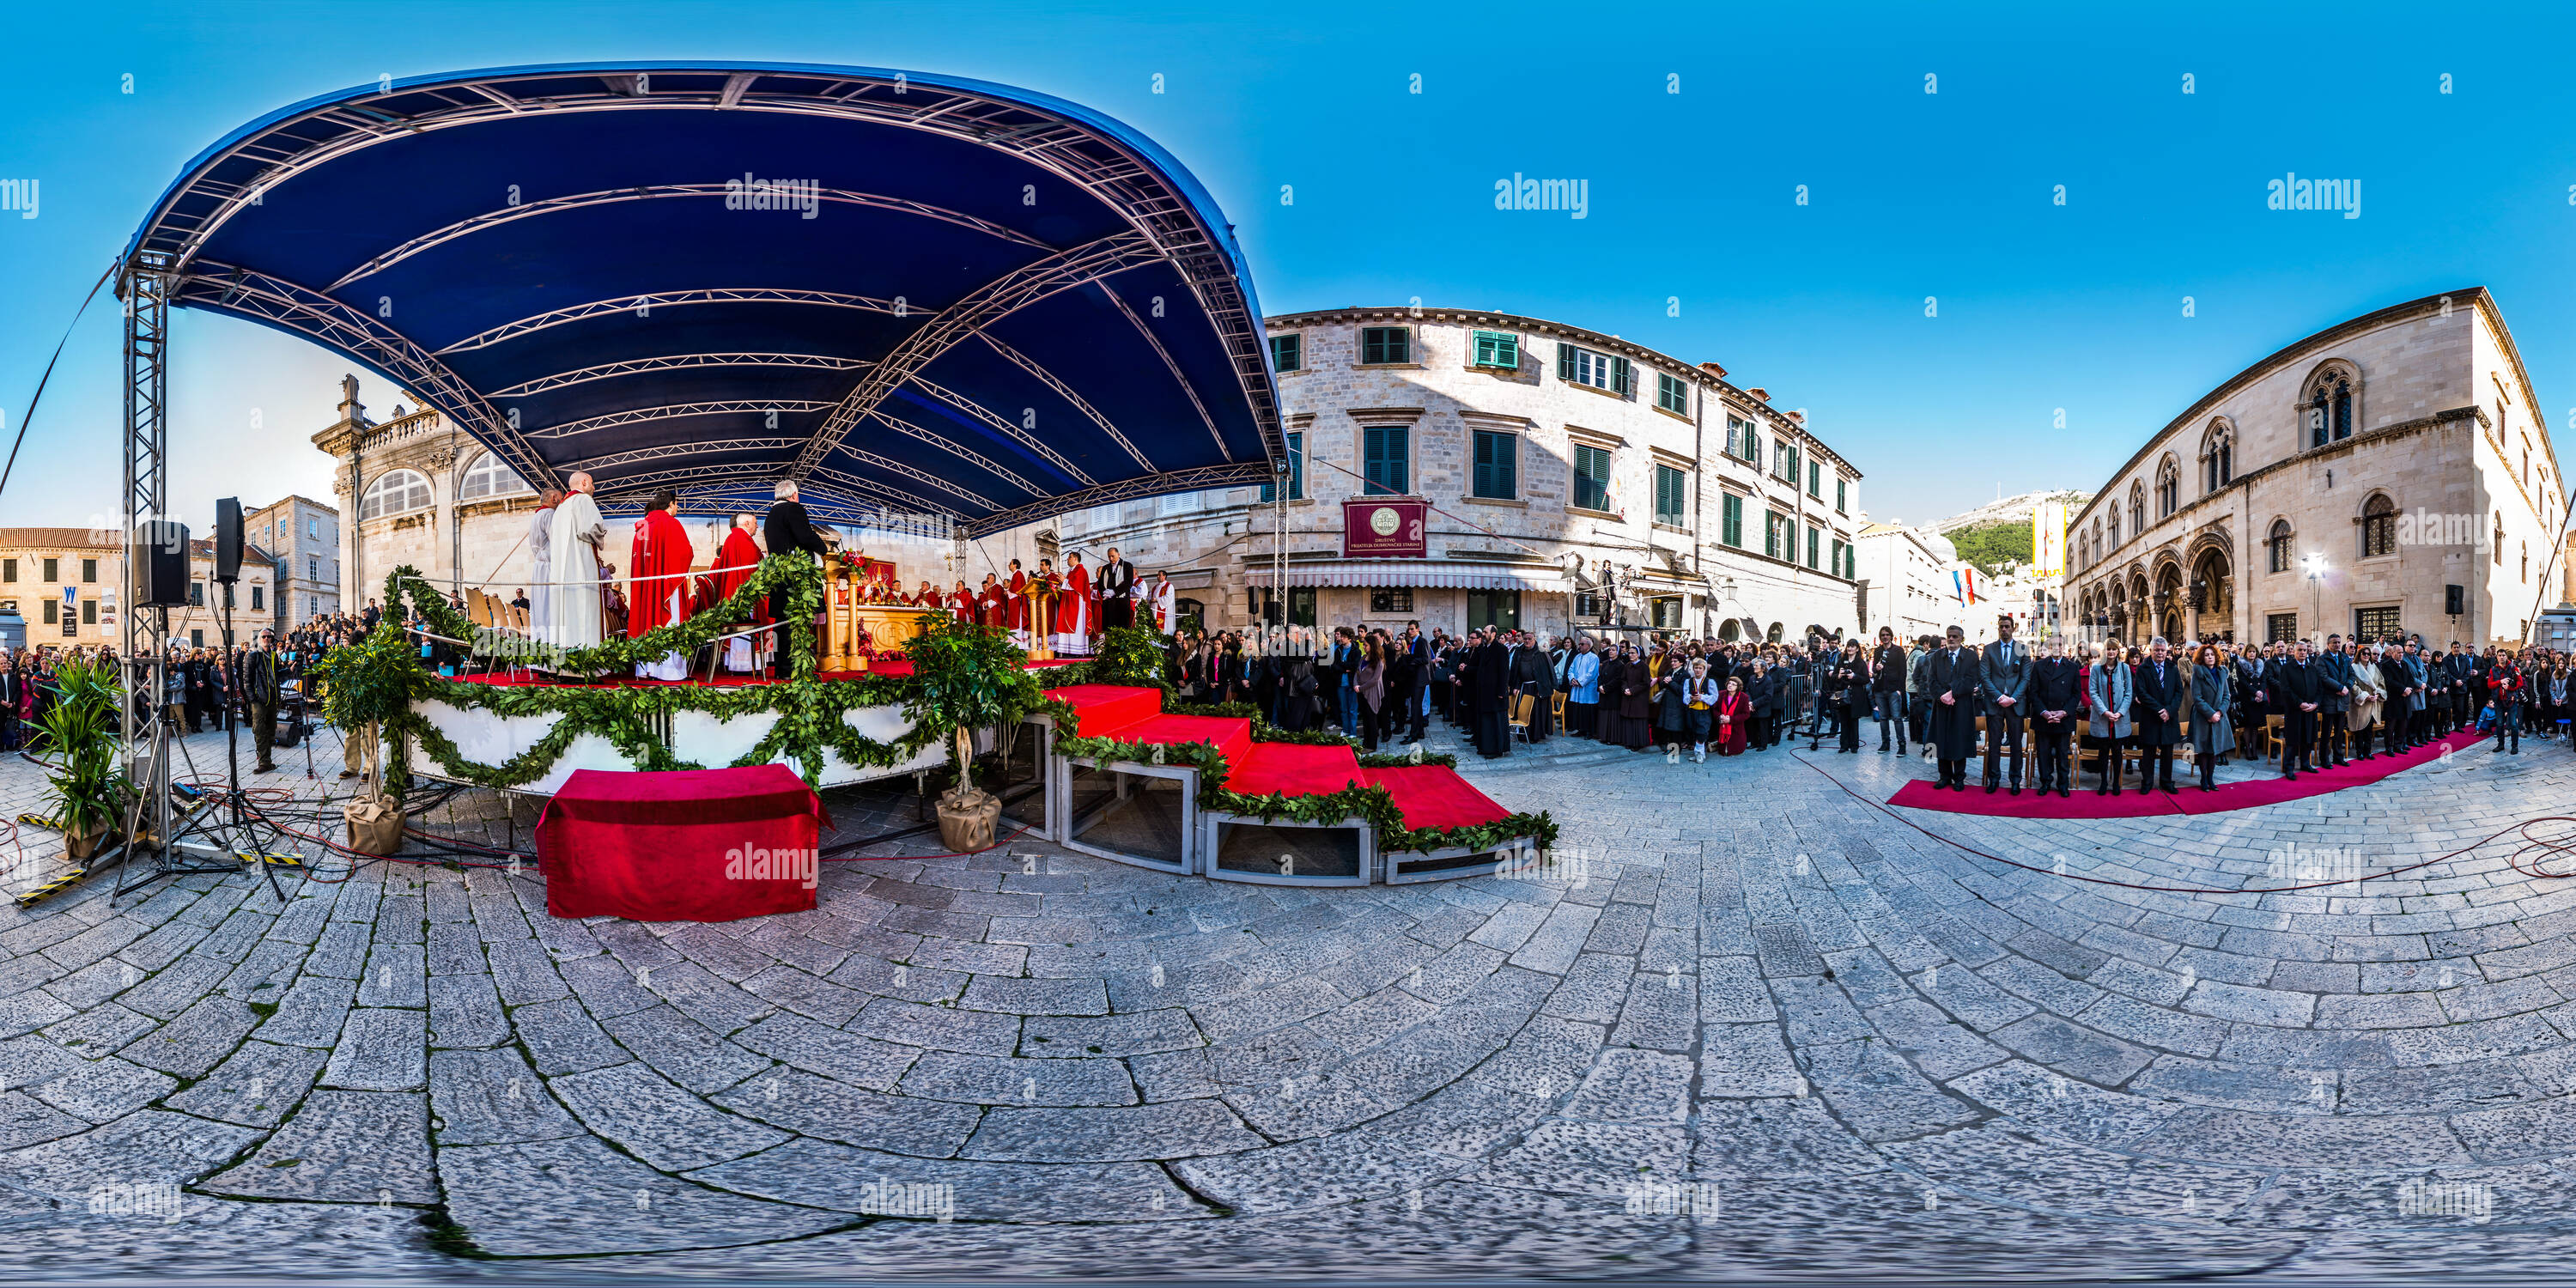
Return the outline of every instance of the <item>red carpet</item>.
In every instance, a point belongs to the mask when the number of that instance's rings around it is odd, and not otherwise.
[[[1086,737],[1107,736],[1116,731],[1156,717],[1161,713],[1162,690],[1151,688],[1091,684],[1046,690],[1046,697],[1067,702],[1076,709],[1076,726],[1072,733]]]
[[[1970,787],[1964,792],[1936,790],[1929,781],[1911,781],[1889,798],[1888,804],[1940,811],[2001,817],[2085,819],[2219,813],[2304,799],[2371,783],[2439,758],[2445,749],[2464,750],[2482,741],[2476,733],[2464,731],[2396,757],[2382,755],[2339,768],[2301,774],[2296,780],[2284,780],[2271,771],[2269,776],[2223,785],[2210,794],[2184,782],[2188,771],[2177,765],[2177,792],[2139,791],[2133,774],[2121,796],[2097,795],[2091,788],[2092,774],[2079,774],[2071,797],[1986,794],[1979,780],[1981,761],[1970,761]]]
[[[1359,771],[1373,784],[1387,788],[1409,828],[1474,826],[1507,818],[1510,813],[1466,781],[1448,766],[1427,765],[1363,769]]]
[[[1345,746],[1325,746],[1282,743],[1257,743],[1245,759],[1232,765],[1226,790],[1245,795],[1287,794],[1292,795],[1328,795],[1362,781],[1362,773],[1353,750]]]
[[[1147,743],[1176,744],[1198,742],[1212,744],[1226,759],[1229,766],[1242,764],[1253,748],[1250,719],[1246,718],[1176,715],[1158,715],[1144,721],[1116,728],[1111,735],[1121,740]]]

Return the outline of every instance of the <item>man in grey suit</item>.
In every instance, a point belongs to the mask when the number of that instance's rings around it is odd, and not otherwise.
[[[2024,699],[2033,662],[2028,648],[2014,641],[2015,622],[2008,613],[1998,619],[1998,642],[1984,647],[1980,664],[1980,684],[1985,696],[1986,736],[1983,777],[1986,794],[1993,794],[1999,786],[2000,750],[2010,746],[2010,795],[2019,795],[2023,773]]]

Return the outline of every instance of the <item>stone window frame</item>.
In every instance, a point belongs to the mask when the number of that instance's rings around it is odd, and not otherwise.
[[[2232,420],[2225,416],[2215,416],[2205,429],[2197,458],[2204,486],[2203,496],[2212,495],[2231,485],[2235,476],[2234,460],[2237,432]]]
[[[394,466],[381,472],[359,491],[355,510],[359,521],[396,518],[435,509],[436,503],[434,486],[431,477],[423,470],[406,466]],[[373,514],[368,514],[367,503],[369,498],[386,489],[387,482],[403,474],[419,480],[420,488],[427,498],[420,504],[399,509],[379,509]]]
[[[2294,407],[2294,453],[2328,449],[2359,434],[2366,423],[2364,411],[2365,384],[2359,366],[2348,358],[2330,357],[2317,362],[2298,386],[2299,392]],[[2320,411],[2316,401],[2338,381],[2342,386],[2340,400],[2329,400],[2322,410],[2328,421],[2322,426],[2327,439],[2322,444],[2315,441],[2316,426],[2310,420],[2311,413]]]
[[[2396,537],[2397,522],[2402,509],[2384,489],[2373,488],[2365,495],[2354,517],[2358,540],[2356,559],[2361,560],[2394,559],[2399,553]],[[2385,503],[2386,511],[2374,513],[2371,507],[2375,503]],[[2374,550],[2374,543],[2382,548]]]
[[[2157,516],[2159,520],[2173,516],[2180,508],[2179,473],[2179,458],[2169,450],[2160,459],[2155,471],[2155,497]]]
[[[2296,552],[2297,528],[2286,515],[2277,515],[2265,526],[2265,575],[2272,575],[2297,572]]]

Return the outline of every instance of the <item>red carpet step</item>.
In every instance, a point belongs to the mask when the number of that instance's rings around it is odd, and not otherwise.
[[[2400,772],[2475,746],[2482,738],[2473,732],[2460,732],[2398,756],[2382,755],[2339,768],[2301,774],[2296,780],[2283,780],[2276,775],[2224,785],[2209,794],[2183,784],[2188,771],[2177,765],[2177,793],[2138,790],[2132,773],[2121,796],[2097,795],[2092,789],[2094,775],[2080,774],[2070,797],[1984,793],[1977,761],[1970,764],[1970,787],[1965,792],[1936,790],[1929,781],[1911,781],[1889,798],[1888,804],[1938,811],[2001,817],[2081,819],[2214,814],[2303,799],[2376,782]]]
[[[1183,715],[1158,715],[1139,723],[1120,727],[1108,735],[1122,740],[1154,744],[1209,743],[1224,756],[1230,767],[1242,765],[1254,747],[1250,719]]]
[[[1122,736],[1117,731],[1160,717],[1162,691],[1156,688],[1087,684],[1048,689],[1044,696],[1069,703],[1076,710],[1076,728],[1071,732],[1084,737]]]
[[[1387,788],[1408,828],[1473,826],[1498,821],[1509,816],[1509,812],[1459,776],[1453,767],[1437,765],[1361,769],[1368,782]]]
[[[1364,781],[1354,750],[1346,746],[1324,746],[1281,743],[1255,743],[1249,755],[1241,762],[1232,762],[1226,790],[1245,795],[1328,795]]]

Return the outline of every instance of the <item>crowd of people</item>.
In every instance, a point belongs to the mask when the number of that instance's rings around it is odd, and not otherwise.
[[[2518,754],[2523,733],[2556,740],[2576,721],[2575,658],[2559,650],[2429,645],[2422,637],[2274,642],[2022,643],[2007,616],[1989,643],[1968,645],[1960,628],[1903,642],[1883,627],[1874,646],[1816,635],[1799,644],[1684,639],[1631,630],[1548,638],[1497,626],[1466,632],[1340,628],[1314,647],[1278,627],[1179,638],[1168,676],[1189,701],[1250,703],[1283,729],[1338,728],[1368,746],[1420,741],[1435,710],[1469,733],[1482,756],[1508,756],[1514,742],[1571,736],[1702,760],[1767,750],[1800,736],[1845,754],[1861,752],[1864,718],[1876,723],[1881,753],[1922,746],[1942,788],[1967,791],[1968,761],[1981,757],[1984,791],[2071,793],[2079,755],[2097,767],[2097,793],[2122,793],[2125,751],[2138,762],[2141,789],[2173,790],[2176,749],[2188,744],[2203,790],[2215,790],[2215,768],[2232,760],[2267,761],[2275,745],[2282,777],[2410,750],[2466,729],[2495,736],[2497,750]]]

